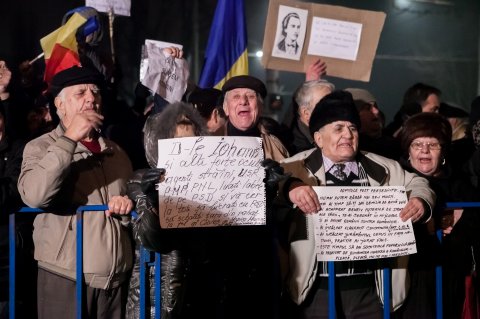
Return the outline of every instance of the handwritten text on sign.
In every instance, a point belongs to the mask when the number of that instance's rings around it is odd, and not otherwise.
[[[351,22],[324,18],[314,17],[312,21],[312,28],[308,50],[308,54],[355,61],[356,60],[360,43],[362,24]]]
[[[193,137],[158,140],[158,167],[166,169],[165,180],[159,184],[160,206],[160,225],[165,228],[204,227],[242,225],[264,225],[266,217],[265,212],[265,189],[263,180],[265,176],[264,168],[260,164],[264,157],[260,138],[250,137],[215,137]]]
[[[322,261],[358,260],[383,258],[407,255],[417,253],[411,220],[403,223],[399,217],[400,210],[406,205],[407,199],[404,187],[395,186],[389,187],[314,187],[321,205],[321,209],[314,220],[317,258]]]

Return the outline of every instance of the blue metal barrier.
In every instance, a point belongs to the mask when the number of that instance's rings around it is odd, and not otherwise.
[[[436,297],[436,319],[443,319],[443,270],[441,265],[437,265],[435,269],[436,281],[435,295]],[[328,284],[329,290],[329,319],[336,319],[335,300],[335,283],[334,262],[328,262],[329,280]],[[391,273],[391,268],[384,268],[383,271],[384,284],[383,288],[384,300],[384,319],[389,319],[391,314],[390,313]],[[447,208],[480,208],[480,202],[447,202],[445,206]],[[436,235],[440,243],[442,242],[443,232],[442,230],[437,230]]]
[[[86,206],[80,206],[76,211],[76,306],[76,318],[81,319],[82,317],[82,306],[83,278],[83,213],[93,211],[104,211],[108,210],[108,205],[88,205]],[[15,213],[9,215],[9,319],[15,319],[15,314],[16,292],[15,286],[16,276],[16,245],[15,222]],[[43,213],[46,211],[35,208],[23,207],[17,212],[22,213]],[[131,215],[136,218],[136,212],[132,211]],[[139,289],[144,290],[144,286]],[[145,318],[144,314],[141,319]],[[141,246],[140,250],[144,250]],[[159,266],[158,271],[161,270]]]
[[[154,262],[151,261],[151,253],[140,246],[140,319],[146,318],[146,289],[147,285],[146,280],[146,272],[147,266],[155,266],[155,319],[161,319],[161,255],[156,252]],[[77,305],[82,305],[82,298],[83,280],[77,280],[83,277],[83,213],[89,211],[105,211],[109,207],[105,205],[91,205],[79,207],[76,212],[77,229],[76,246],[76,299]],[[16,256],[15,241],[15,214],[10,214],[9,219],[9,310],[9,319],[15,319],[15,260]],[[329,319],[336,319],[335,294],[335,275],[334,262],[328,262],[328,268],[329,276],[328,281],[329,293]],[[383,273],[384,315],[384,319],[390,319],[391,276],[391,268],[384,268]],[[442,266],[436,266],[436,319],[443,319],[442,282]],[[480,208],[480,202],[450,202],[446,204],[446,208]],[[44,210],[25,207],[19,210],[20,213],[44,213]],[[82,319],[82,306],[76,308],[76,317]],[[443,235],[442,230],[437,230],[437,238],[441,243]],[[137,217],[136,213],[132,211],[132,217]]]
[[[16,243],[15,220],[15,214],[10,214],[9,217],[9,319],[15,319],[16,289],[15,285],[16,271]],[[34,208],[24,207],[19,210],[19,212],[26,213],[43,213],[43,210]]]

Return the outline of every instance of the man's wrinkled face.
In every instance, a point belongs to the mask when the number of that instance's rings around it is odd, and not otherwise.
[[[323,155],[327,157],[336,163],[350,161],[354,160],[358,150],[359,134],[356,125],[348,121],[335,121],[324,126],[314,134],[314,138],[317,145],[321,150]]]
[[[255,126],[259,120],[261,104],[259,102],[257,94],[254,90],[246,88],[237,88],[231,90],[226,93],[224,104],[224,110],[231,124],[236,128],[243,131],[247,130]]]
[[[61,115],[62,123],[68,128],[71,123],[74,116],[78,113],[82,113],[89,110],[93,110],[100,114],[101,98],[100,91],[95,84],[79,84],[64,88],[61,94],[55,98],[55,103]]]

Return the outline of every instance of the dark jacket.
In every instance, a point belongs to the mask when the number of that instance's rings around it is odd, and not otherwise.
[[[25,143],[21,140],[10,141],[8,136],[0,141],[0,205],[1,223],[6,225],[8,218],[8,214],[11,209],[21,206],[21,201],[17,186],[18,177],[19,177],[22,160],[22,155]]]

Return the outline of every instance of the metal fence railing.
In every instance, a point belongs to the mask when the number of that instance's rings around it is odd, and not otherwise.
[[[160,319],[161,315],[161,255],[158,253],[152,253],[140,246],[140,319],[146,318],[147,300],[147,271],[148,267],[155,266],[155,319]],[[15,219],[15,213],[9,215],[9,318],[15,319],[15,281],[16,273],[15,260],[16,256]],[[76,278],[83,278],[83,212],[104,211],[109,208],[105,205],[89,205],[79,207],[76,212]],[[334,262],[328,262],[329,280],[328,278],[329,296],[329,319],[336,319],[335,298],[335,275]],[[390,319],[391,273],[391,269],[385,267],[383,270],[384,285],[383,289],[384,299],[384,319]],[[442,266],[437,266],[435,270],[436,276],[436,319],[443,319],[442,282]],[[465,208],[480,207],[480,202],[450,202],[446,204],[446,208]],[[83,280],[76,280],[76,305],[82,305]],[[22,213],[45,213],[40,209],[24,207],[17,212]],[[82,307],[76,307],[76,318],[82,319]],[[441,230],[437,230],[437,239],[441,242],[443,235]],[[136,213],[132,211],[132,217],[136,218]]]

